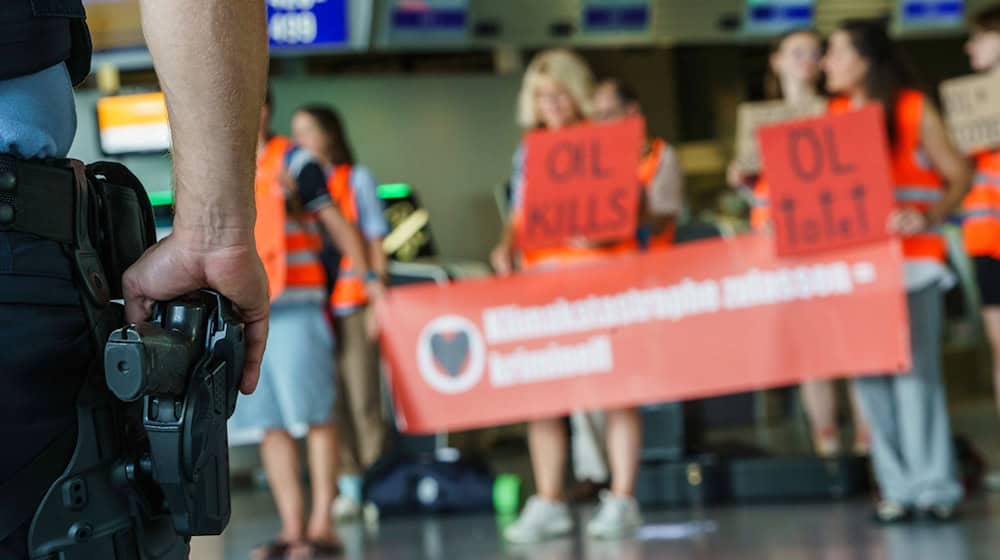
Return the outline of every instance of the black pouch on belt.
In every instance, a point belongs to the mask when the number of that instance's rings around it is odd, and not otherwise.
[[[156,242],[155,226],[152,208],[144,188],[138,178],[123,165],[112,162],[97,162],[86,167],[86,175],[96,202],[94,209],[96,216],[95,244],[108,277],[110,297],[115,300],[122,297],[121,275],[130,266],[137,261],[148,248]]]

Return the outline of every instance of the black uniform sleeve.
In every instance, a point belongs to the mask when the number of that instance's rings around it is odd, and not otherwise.
[[[322,169],[318,164],[310,162],[302,167],[296,179],[299,196],[304,207],[311,212],[316,212],[328,205],[332,204],[332,200],[327,189],[326,181],[326,177]]]

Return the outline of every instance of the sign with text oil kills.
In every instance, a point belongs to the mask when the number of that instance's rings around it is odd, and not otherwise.
[[[770,186],[778,256],[814,253],[855,244],[878,241],[890,238],[886,225],[894,204],[888,145],[882,106],[876,104],[854,111],[761,128],[758,134]]]
[[[526,138],[526,168],[523,195],[523,219],[518,236],[518,245],[523,249],[554,247],[576,240],[599,242],[621,240],[634,237],[637,225],[640,194],[638,168],[645,136],[645,124],[641,118],[634,117],[607,124],[587,124],[554,131],[531,131]]]

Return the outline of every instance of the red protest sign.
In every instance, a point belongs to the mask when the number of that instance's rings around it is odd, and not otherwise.
[[[381,332],[400,429],[414,433],[460,430],[562,415],[574,410],[611,408],[703,397],[794,384],[806,380],[906,370],[910,354],[900,251],[895,240],[818,254],[777,260],[770,237],[747,236],[728,240],[702,241],[662,252],[620,255],[575,268],[461,282],[445,286],[428,285],[393,288],[377,307],[380,320],[393,326]]]
[[[523,250],[559,246],[576,237],[597,242],[632,238],[635,234],[638,216],[639,194],[638,168],[645,135],[645,126],[642,118],[634,117],[611,123],[587,124],[554,131],[535,131],[528,134],[525,140],[526,157],[521,228],[518,233],[518,244]]]
[[[765,169],[771,191],[771,204],[778,255],[803,254],[890,238],[886,226],[894,204],[890,159],[882,106],[871,105],[860,110],[765,127],[758,131]]]

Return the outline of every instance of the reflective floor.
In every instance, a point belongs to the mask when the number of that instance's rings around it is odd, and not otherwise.
[[[1000,558],[1000,495],[974,499],[965,506],[961,520],[949,525],[918,524],[886,528],[871,523],[868,505],[865,501],[833,504],[734,506],[707,509],[702,515],[689,511],[646,512],[646,525],[633,540],[614,543],[599,543],[576,537],[533,546],[513,547],[503,544],[498,537],[499,522],[489,515],[457,517],[386,519],[375,529],[359,524],[342,527],[339,532],[345,544],[344,559],[417,560],[480,560],[503,559],[534,560],[637,560],[641,559],[700,560],[741,560],[764,559],[797,560],[984,560]],[[196,541],[192,557],[196,560],[246,560],[252,547],[274,535],[279,528],[267,493],[249,492],[234,496],[234,521],[223,538]],[[577,518],[586,519],[593,510],[582,507]]]
[[[649,559],[682,560],[1000,560],[1000,494],[982,494],[963,503],[961,520],[949,525],[913,525],[885,528],[871,522],[870,503],[864,499],[843,503],[732,505],[709,508],[701,513],[689,510],[644,511],[646,524],[635,539],[617,543],[594,543],[580,536],[529,547],[511,547],[498,539],[502,522],[490,515],[383,519],[377,528],[356,524],[338,529],[346,550],[341,557],[350,560],[645,560]],[[260,490],[236,492],[233,497],[233,517],[228,531],[220,538],[196,540],[191,557],[195,560],[246,560],[253,547],[272,539],[280,527],[268,492]],[[952,404],[954,431],[972,440],[991,465],[1000,466],[1000,423],[992,399],[980,397],[973,403]],[[754,431],[748,438],[779,443],[793,453],[806,445],[805,440],[796,444],[795,429],[779,425],[774,429]],[[510,465],[497,466],[498,472],[508,472],[527,458],[509,457]],[[580,526],[594,513],[592,506],[576,511]]]

